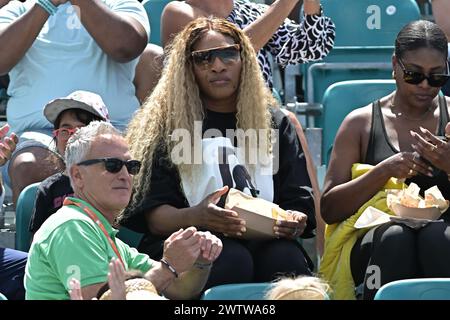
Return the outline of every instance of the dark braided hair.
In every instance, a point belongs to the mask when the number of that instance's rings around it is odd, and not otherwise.
[[[395,43],[395,54],[398,58],[402,58],[405,52],[423,48],[431,48],[441,52],[446,61],[448,54],[447,38],[443,31],[439,28],[437,24],[424,20],[417,20],[409,23],[401,29],[397,36]]]

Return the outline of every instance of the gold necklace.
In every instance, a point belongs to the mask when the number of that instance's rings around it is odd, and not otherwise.
[[[394,113],[393,108],[395,108],[395,104],[393,103],[395,96],[393,96],[393,97],[390,101],[390,107],[392,111],[396,116],[401,117],[409,121],[420,121],[424,120],[433,109],[433,104],[432,104],[428,107],[427,111],[422,114],[419,118],[412,118],[408,116],[401,112]]]

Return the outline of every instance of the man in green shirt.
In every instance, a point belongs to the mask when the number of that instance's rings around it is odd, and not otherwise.
[[[163,259],[155,261],[131,248],[116,237],[117,231],[112,227],[116,218],[129,202],[132,190],[132,175],[138,174],[140,167],[140,161],[132,160],[127,144],[119,132],[108,123],[96,121],[79,130],[69,139],[66,151],[66,163],[75,197],[66,199],[62,208],[48,219],[36,233],[30,250],[25,279],[26,299],[69,299],[69,283],[72,278],[79,279],[84,300],[95,297],[100,287],[107,281],[108,265],[112,258],[119,258],[126,269],[137,269],[145,273],[145,277],[153,283],[158,292],[171,299],[189,299],[199,295],[207,280],[212,262],[218,257],[222,248],[221,240],[207,232],[199,232],[193,227],[176,231],[165,241]]]

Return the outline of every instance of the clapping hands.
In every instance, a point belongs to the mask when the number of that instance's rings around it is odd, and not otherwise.
[[[302,235],[306,227],[307,221],[307,215],[301,212],[290,210],[286,210],[291,216],[289,220],[277,220],[276,224],[274,227],[274,232],[276,236],[282,238],[295,239]]]
[[[8,124],[5,124],[4,126],[0,128],[0,166],[2,166],[11,158],[12,154],[14,151],[18,142],[18,138],[15,133],[12,133],[9,138],[6,136],[10,128]]]
[[[222,250],[222,244],[221,240],[209,232],[200,232],[194,227],[190,227],[186,229],[181,229],[171,235],[164,243],[164,251],[163,258],[170,263],[179,274],[191,269],[195,262],[203,262],[210,263],[216,260]]]

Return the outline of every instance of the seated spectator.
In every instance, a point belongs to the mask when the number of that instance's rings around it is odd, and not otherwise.
[[[14,204],[21,191],[29,184],[41,181],[62,169],[45,160],[52,158],[57,162],[58,158],[56,150],[48,148],[52,139],[52,127],[42,114],[42,108],[48,101],[65,96],[76,90],[86,90],[100,94],[109,108],[112,124],[120,130],[125,128],[134,111],[141,105],[136,96],[133,82],[137,59],[147,45],[149,30],[149,23],[144,7],[136,0],[94,0],[90,1],[78,0],[29,0],[23,3],[16,1],[11,1],[0,10],[0,42],[2,46],[0,53],[0,74],[9,73],[10,79],[8,90],[7,118],[12,130],[17,133],[20,142],[9,164],[4,167],[3,176],[5,183],[12,188]],[[82,11],[81,18],[77,16]]]
[[[265,85],[250,41],[240,29],[223,19],[201,18],[192,22],[175,38],[161,80],[142,108],[136,113],[127,130],[127,139],[131,146],[132,156],[143,162],[143,170],[136,176],[132,201],[124,214],[123,225],[146,234],[138,249],[157,259],[161,255],[164,241],[172,232],[190,225],[212,232],[220,237],[224,244],[224,251],[214,265],[206,287],[229,283],[256,282],[270,281],[280,273],[309,274],[312,267],[311,261],[297,240],[301,236],[305,238],[312,237],[315,223],[311,185],[306,169],[306,161],[294,127],[279,109],[269,90]],[[274,229],[273,239],[262,240],[256,239],[242,240],[246,232],[245,222],[235,211],[222,208],[227,192],[231,187],[278,204],[282,209],[291,210],[292,221],[278,221]],[[243,132],[258,132],[259,138],[251,143],[239,136]],[[198,151],[190,149],[193,145],[201,146],[198,162],[190,156]],[[188,136],[177,146],[174,142],[181,133]],[[241,156],[244,151],[248,156],[251,151],[256,158],[245,160]],[[239,264],[239,272],[231,271]],[[255,150],[261,150],[257,156]]]
[[[299,2],[298,0],[276,0],[270,7],[264,4],[258,4],[245,0],[226,1],[222,0],[187,0],[185,1],[172,1],[165,7],[161,19],[161,31],[163,47],[166,47],[177,34],[190,22],[200,17],[212,16],[226,19],[242,29],[251,40],[253,47],[258,53],[258,58],[265,80],[269,87],[273,87],[272,81],[271,60],[269,53],[275,58],[275,62],[283,66],[289,64],[304,63],[324,58],[334,46],[335,28],[330,18],[323,16],[320,0],[308,1],[304,2],[304,9],[305,15],[303,23],[298,24],[286,18]]]
[[[329,295],[330,289],[329,285],[319,278],[310,276],[300,276],[295,278],[282,278],[273,283],[266,295],[266,300],[329,300]]]
[[[64,159],[65,150],[68,140],[78,128],[88,125],[91,121],[109,121],[109,116],[108,111],[102,99],[99,95],[85,91],[76,91],[66,97],[53,100],[48,103],[44,108],[44,114],[48,121],[53,124],[54,128],[53,133],[57,151],[61,158]],[[34,234],[40,227],[44,221],[62,207],[64,199],[68,196],[73,196],[73,190],[67,172],[64,170],[51,176],[43,181],[39,186],[36,196],[36,200],[32,216],[30,222],[29,231]]]
[[[152,282],[159,293],[174,299],[186,299],[198,296],[207,280],[212,262],[220,255],[222,245],[219,239],[207,232],[199,232],[193,227],[177,230],[166,241],[162,260],[155,261],[131,248],[116,237],[118,231],[112,228],[118,215],[129,202],[132,190],[132,175],[137,174],[140,168],[140,161],[132,160],[125,140],[110,123],[93,121],[87,126],[79,129],[69,140],[66,149],[66,159],[67,169],[75,196],[66,198],[63,207],[45,221],[33,239],[26,268],[25,285],[27,299],[69,299],[69,282],[74,277],[80,281],[82,296],[86,299],[94,298],[107,279],[109,261],[114,257],[119,259],[126,270],[135,269],[144,272],[147,279]]]
[[[320,272],[330,284],[337,299],[355,299],[354,287],[360,285],[364,286],[363,299],[373,299],[380,286],[395,280],[425,277],[450,277],[450,246],[449,209],[441,217],[442,221],[433,222],[418,230],[392,221],[369,229],[356,230],[352,225],[367,206],[372,205],[388,213],[385,189],[405,187],[399,182],[416,183],[423,191],[437,184],[445,199],[450,199],[450,142],[441,139],[446,132],[450,137],[450,130],[448,106],[449,98],[437,95],[450,76],[447,60],[447,38],[436,24],[424,20],[408,23],[399,33],[395,42],[395,53],[392,59],[396,90],[368,106],[353,111],[343,121],[336,137],[322,195],[322,217],[329,224],[326,235],[325,249]],[[361,170],[360,163],[372,165],[371,170]],[[378,277],[375,286],[373,276]],[[374,265],[378,271],[375,276]]]

